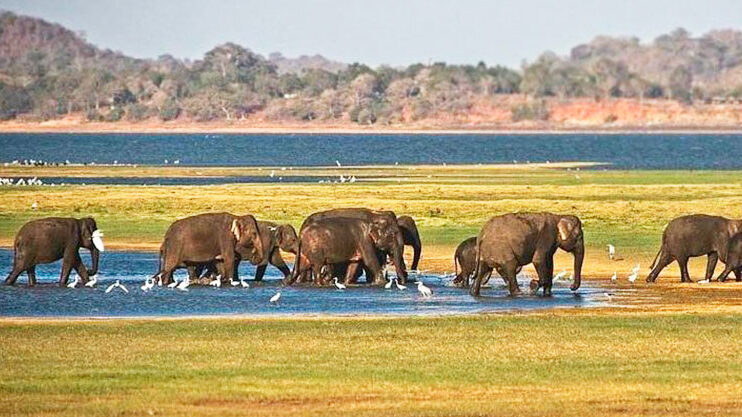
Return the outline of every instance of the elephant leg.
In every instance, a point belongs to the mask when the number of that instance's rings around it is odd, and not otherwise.
[[[687,263],[688,263],[688,258],[686,257],[681,257],[683,258],[678,258],[678,263],[680,268],[681,276],[681,282],[688,282],[692,283],[693,282],[690,277],[689,275]]]
[[[35,270],[36,266],[35,265],[26,269],[26,270],[28,277],[28,287],[32,287],[36,285],[36,274]]]
[[[263,278],[266,270],[267,269],[267,265],[258,265],[256,268],[254,279],[256,281],[262,281]],[[288,275],[284,273],[284,278]]]
[[[16,281],[19,276],[23,271],[23,266],[22,266],[17,263],[15,263],[13,269],[10,274],[6,277],[5,282],[6,285],[14,285]]]
[[[742,281],[742,267],[738,267],[740,268],[735,269],[734,273],[735,275],[735,280],[738,282]]]
[[[718,254],[717,252],[713,252],[708,255],[706,272],[705,279],[706,280],[710,280],[714,277],[713,276],[718,259]]]
[[[475,270],[474,274],[474,278],[472,283],[470,287],[470,295],[475,296],[479,296],[482,283],[485,276],[492,271],[492,267],[482,262]]]
[[[539,278],[539,286],[544,288],[543,296],[551,296],[553,281],[553,260],[550,256],[546,256],[544,260],[534,264]]]
[[[312,264],[311,268],[314,276],[314,281],[315,285],[320,286],[322,286],[324,281],[323,265],[321,264]]]
[[[518,266],[515,260],[511,260],[504,265],[499,268],[498,267],[498,271],[508,283],[509,295],[514,296],[521,292],[517,281],[517,273],[516,271]]]
[[[202,278],[203,266],[199,265],[198,266],[190,265],[186,267],[188,274],[189,279],[192,283],[193,282]]]
[[[673,261],[673,257],[663,248],[657,260],[655,265],[646,279],[646,282],[654,282],[662,270]]]
[[[74,252],[66,249],[63,259],[62,263],[62,267],[59,282],[59,286],[64,287],[68,282],[70,273],[74,264]]]
[[[234,253],[234,249],[225,251],[227,253],[222,253],[223,262],[222,269],[223,267],[222,279],[226,277],[230,278],[234,276],[236,265]]]
[[[279,250],[276,250],[272,255],[270,261],[271,264],[281,271],[284,277],[290,275],[290,270],[281,256]],[[257,280],[257,273],[256,278]]]
[[[81,279],[83,284],[87,283],[89,279],[89,275],[87,269],[85,265],[80,257],[78,252],[75,252],[75,257],[73,267]]]
[[[372,285],[384,285],[386,282],[382,275],[382,267],[378,260],[382,258],[376,251],[370,241],[361,242],[360,250],[363,262],[367,270],[367,281],[370,281]],[[386,255],[383,255],[383,260],[386,261]],[[401,280],[401,277],[397,278]]]
[[[359,270],[361,270],[360,266],[358,262],[350,262],[345,269],[344,284],[353,284],[357,282],[357,277],[359,274]]]

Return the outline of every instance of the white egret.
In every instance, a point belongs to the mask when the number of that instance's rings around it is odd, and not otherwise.
[[[75,276],[73,281],[67,284],[67,287],[70,288],[76,288],[79,282],[79,280],[78,276]]]
[[[339,290],[344,290],[347,288],[345,284],[339,283],[339,282],[337,277],[335,277],[333,278],[335,287]]]
[[[248,283],[243,279],[242,279],[239,281],[241,286],[244,288],[250,288],[249,283]]]
[[[270,298],[270,303],[277,303],[278,301],[281,297],[281,291],[278,291],[275,295]]]
[[[611,281],[615,283],[616,281],[617,283],[617,273],[615,270],[611,278]]]
[[[158,276],[157,284],[158,286],[162,286],[163,285],[162,276],[160,276],[162,275]]]
[[[637,271],[633,271],[628,277],[629,282],[633,284],[636,280],[638,276],[638,272]]]
[[[217,276],[214,280],[209,283],[209,285],[213,287],[220,288],[221,286],[221,280],[220,276]]]
[[[179,284],[177,280],[173,279],[173,282],[167,285],[167,287],[172,289],[177,287]]]
[[[697,284],[706,284],[710,283],[710,280],[708,279],[704,279],[706,280],[697,281]]]
[[[90,288],[94,287],[97,283],[98,282],[97,277],[97,275],[94,275],[85,285],[85,287],[89,287]]]
[[[417,288],[419,292],[423,297],[428,298],[432,296],[432,292],[431,289],[424,285],[424,283],[420,280],[419,280],[415,283],[417,283]]]
[[[341,167],[341,163],[337,160],[335,162],[338,167]]]
[[[152,278],[147,278],[144,283],[140,288],[141,288],[141,290],[146,292],[153,288],[155,285],[154,279]]]
[[[190,284],[190,282],[189,277],[186,277],[185,279],[178,284],[176,288],[180,290],[187,290],[187,289]]]
[[[240,285],[240,281],[234,280],[230,280],[230,285],[233,287],[239,286]]]
[[[33,210],[36,210],[38,208],[38,204],[39,203],[35,202],[31,205],[31,209]]]
[[[397,277],[396,276],[393,280],[398,290],[405,290],[408,288],[404,285],[400,284]]]
[[[123,285],[121,284],[119,280],[116,280],[115,283],[111,284],[105,291],[105,293],[110,293],[113,289],[118,288],[119,288],[125,292],[126,293],[128,293],[129,292],[127,288]]]
[[[615,256],[615,246],[611,244],[609,244],[607,245],[608,251],[608,255],[610,260],[613,260]]]
[[[395,280],[387,280],[389,281],[385,284],[384,288],[387,289],[391,289],[392,285]]]

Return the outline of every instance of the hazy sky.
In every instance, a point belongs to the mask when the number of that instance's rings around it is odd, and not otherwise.
[[[600,34],[619,36],[636,35],[645,42],[681,26],[695,35],[717,28],[742,28],[742,0],[427,0],[263,0],[216,0],[208,1],[186,0],[0,0],[0,8],[43,18],[86,33],[89,42],[137,57],[156,57],[167,52],[182,58],[199,58],[215,45],[231,40],[264,55],[277,50],[288,56],[319,53],[329,58],[345,62],[358,61],[376,66],[380,64],[405,65],[416,62],[441,61],[452,63],[475,63],[482,60],[489,64],[503,64],[519,68],[522,59],[532,60],[547,49],[566,55],[572,46],[590,40]]]

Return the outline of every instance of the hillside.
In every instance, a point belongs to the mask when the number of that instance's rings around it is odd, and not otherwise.
[[[222,123],[255,126],[375,126],[381,128],[434,128],[447,129],[476,128],[667,127],[707,127],[736,128],[739,124],[738,97],[742,97],[742,31],[716,30],[696,38],[681,28],[644,45],[635,38],[600,37],[572,49],[568,57],[547,52],[518,70],[481,63],[474,65],[414,64],[404,68],[379,67],[335,62],[318,55],[287,58],[277,52],[266,58],[238,44],[226,43],[215,47],[194,63],[166,55],[153,59],[137,59],[89,44],[82,36],[61,26],[38,19],[2,11],[0,15],[0,120],[16,120],[4,127],[43,123],[48,126],[76,125],[81,123],[156,124]]]

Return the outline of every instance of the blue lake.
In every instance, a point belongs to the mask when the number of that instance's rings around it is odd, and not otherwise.
[[[60,262],[37,266],[38,285],[32,288],[27,288],[25,274],[20,276],[15,286],[0,285],[0,317],[111,317],[231,315],[436,315],[542,309],[561,307],[585,308],[606,305],[604,290],[586,281],[576,295],[569,291],[567,283],[557,283],[552,298],[529,295],[509,297],[500,277],[493,277],[489,286],[482,290],[482,298],[469,297],[468,291],[450,286],[451,277],[424,275],[416,276],[434,291],[431,299],[421,298],[414,283],[409,283],[407,290],[387,290],[375,287],[359,286],[340,291],[333,288],[319,288],[312,286],[301,286],[282,288],[278,270],[269,266],[264,282],[251,281],[255,268],[244,262],[240,267],[240,277],[250,279],[250,288],[223,286],[219,288],[204,286],[191,286],[187,292],[160,287],[144,293],[140,288],[146,278],[157,270],[157,253],[151,252],[108,251],[102,254],[98,286],[94,288],[59,288]],[[0,253],[0,270],[4,277],[11,269],[12,251],[3,249]],[[107,295],[104,289],[117,279],[128,288],[128,294],[117,288]],[[269,300],[279,289],[283,293],[279,302],[272,305]],[[529,278],[524,276],[521,283],[524,293],[528,293],[527,284]],[[89,255],[83,251],[83,259],[89,266]],[[176,279],[185,278],[185,272],[178,272]]]
[[[56,162],[91,163],[118,163],[160,165],[178,160],[182,166],[311,166],[334,165],[336,160],[346,165],[401,164],[443,164],[510,163],[515,160],[522,162],[569,161],[604,162],[621,169],[742,169],[742,160],[736,151],[742,143],[742,135],[730,134],[512,134],[508,135],[476,134],[413,135],[323,134],[99,134],[14,134],[0,134],[0,163],[28,159]]]

